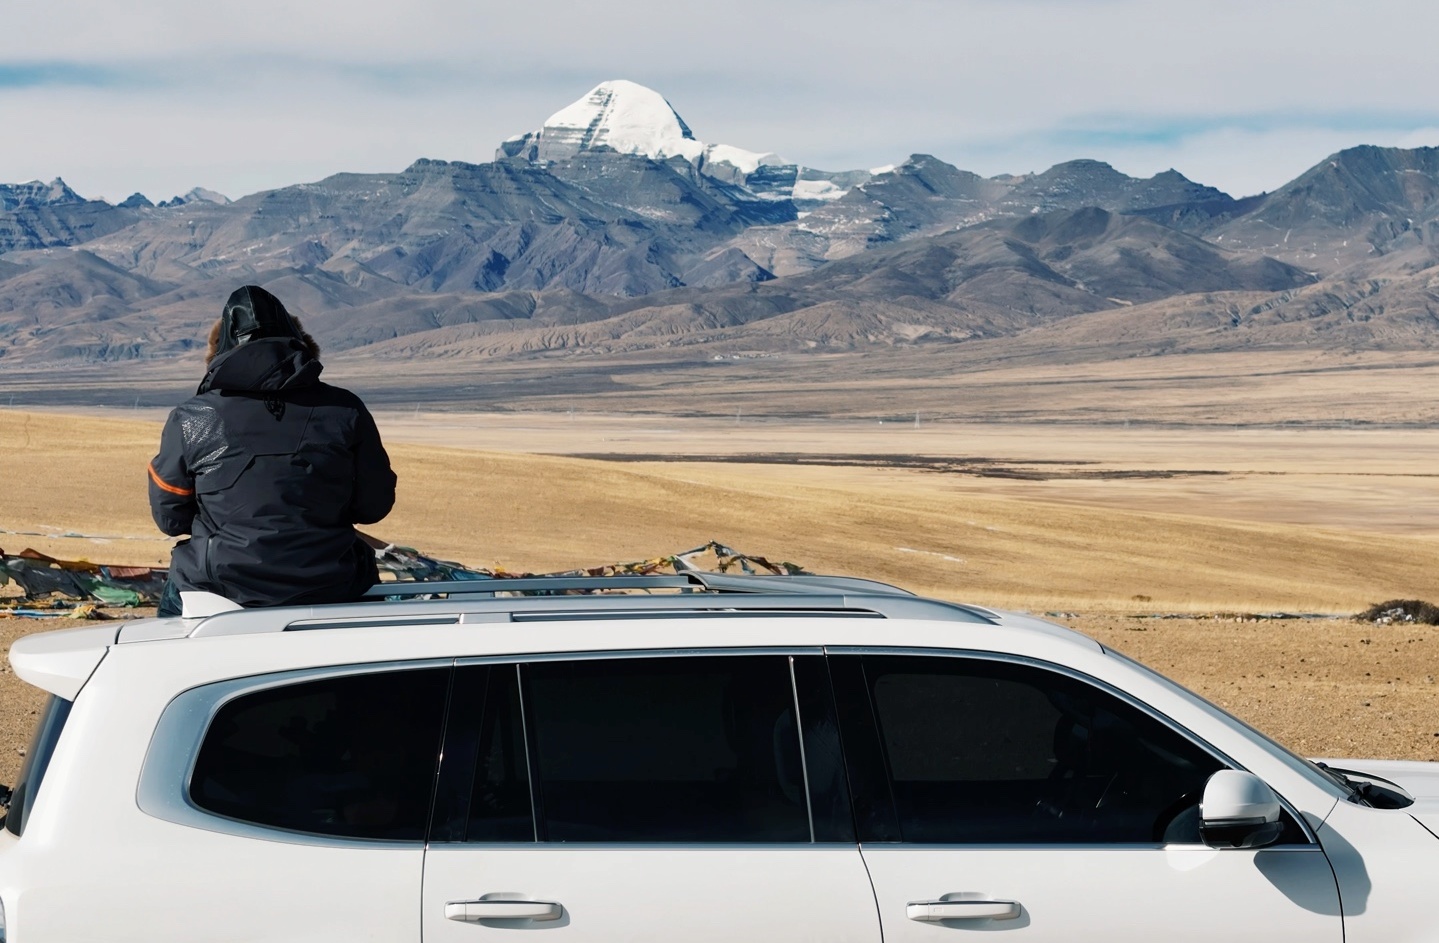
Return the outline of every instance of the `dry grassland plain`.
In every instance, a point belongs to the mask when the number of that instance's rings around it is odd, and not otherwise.
[[[1439,627],[1363,625],[1343,619],[1239,621],[1198,616],[1278,612],[1347,615],[1385,598],[1439,598],[1439,470],[1439,432],[1425,428],[1188,428],[896,421],[710,419],[587,413],[450,413],[376,411],[401,481],[396,510],[372,531],[379,537],[473,565],[543,571],[658,556],[717,539],[742,551],[790,560],[815,571],[870,576],[945,598],[1052,614],[1190,686],[1307,755],[1364,755],[1439,759]],[[156,447],[163,410],[74,413],[0,408],[0,546],[115,563],[163,564],[169,547],[148,518],[144,467]],[[39,696],[7,674],[0,675],[0,782],[10,781]],[[0,619],[0,646],[41,625]]]
[[[476,367],[441,359],[375,364],[362,350],[338,356],[336,366],[363,386],[368,402],[435,402],[475,411],[507,409],[520,402],[529,410],[709,416],[735,413],[795,419],[821,415],[857,419],[902,418],[916,413],[947,422],[1104,425],[1169,423],[1186,427],[1375,426],[1433,427],[1439,420],[1439,401],[1431,394],[1439,382],[1439,355],[1430,351],[1239,350],[1203,353],[1159,353],[1151,344],[1126,357],[1108,336],[1092,346],[1056,351],[1042,334],[936,347],[825,354],[732,353],[698,364],[675,365],[674,361],[551,355],[531,362],[489,363]],[[130,406],[133,396],[103,389],[105,377],[97,377],[90,402]],[[178,377],[179,362],[136,371],[142,383]],[[51,391],[42,377],[22,396],[65,395],[80,403],[86,390]]]

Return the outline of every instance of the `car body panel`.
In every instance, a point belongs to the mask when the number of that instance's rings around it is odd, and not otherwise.
[[[422,846],[354,851],[243,839],[178,826],[141,816],[128,816],[103,838],[64,832],[42,846],[28,834],[5,854],[0,880],[14,940],[123,943],[153,943],[158,940],[182,940],[188,943],[230,943],[239,939],[289,943],[390,943],[419,940],[419,900],[423,853]]]
[[[992,931],[1025,943],[1101,943],[1163,939],[1168,943],[1208,943],[1218,939],[1243,943],[1339,943],[1344,939],[1338,896],[1330,867],[1318,847],[1259,850],[1219,850],[1200,845],[1138,846],[958,846],[866,844],[862,850],[875,888],[886,943],[933,940],[938,926],[960,932]],[[923,922],[907,916],[908,903],[966,898],[1016,901],[1018,916],[1005,919],[972,919]]]
[[[1411,815],[1409,809],[1376,809],[1345,802],[1340,804],[1317,832],[1338,880],[1345,919],[1346,943],[1415,943],[1439,939],[1439,927],[1431,908],[1435,876],[1439,871],[1439,839]]]
[[[739,940],[813,940],[831,943],[879,943],[881,936],[870,883],[856,845],[741,845],[735,846],[595,845],[555,843],[511,845],[432,844],[426,858],[423,907],[424,938],[429,943],[465,943],[501,928],[554,930],[573,943],[684,941],[688,943],[732,943]],[[553,922],[496,920],[480,925],[445,918],[446,902],[501,897],[558,902],[564,910]]]
[[[111,942],[180,939],[195,943],[256,939],[290,941],[388,941],[418,938],[423,845],[374,847],[357,856],[353,850],[238,838],[178,825],[141,813],[136,802],[138,776],[159,715],[177,689],[150,683],[154,676],[105,664],[76,699],[21,838],[0,852],[0,886],[14,939]]]

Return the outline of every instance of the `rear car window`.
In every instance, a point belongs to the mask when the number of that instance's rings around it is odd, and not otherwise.
[[[52,694],[42,711],[25,758],[18,782],[15,787],[3,826],[17,836],[21,835],[43,781],[57,742],[71,710],[72,702]]]
[[[301,832],[354,838],[422,841],[429,815],[450,675],[448,667],[335,676],[270,688],[233,698],[219,709],[204,737],[190,781],[190,800],[203,810],[243,822]]]

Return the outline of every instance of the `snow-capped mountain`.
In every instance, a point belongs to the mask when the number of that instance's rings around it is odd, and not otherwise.
[[[706,144],[696,138],[690,128],[661,93],[626,79],[602,82],[583,97],[550,116],[539,130],[511,137],[498,147],[495,160],[518,158],[541,164],[572,159],[582,154],[607,151],[661,161],[682,157],[703,174],[725,182],[744,185],[760,198],[821,203],[840,198],[856,180],[854,171],[836,174],[800,167],[771,152],[757,152],[726,144]]]
[[[680,156],[696,164],[725,162],[746,175],[763,165],[781,165],[788,163],[773,153],[759,153],[727,145],[707,145],[697,140],[687,124],[660,93],[631,81],[614,80],[601,83],[580,99],[550,116],[538,131],[513,137],[502,143],[496,158],[522,156],[532,161],[565,160],[582,152],[608,149],[619,153],[641,155],[658,161]]]

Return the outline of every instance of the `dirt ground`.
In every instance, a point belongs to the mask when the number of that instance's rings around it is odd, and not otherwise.
[[[1371,625],[1347,619],[1242,620],[1238,618],[1168,619],[1099,613],[1087,613],[1053,619],[1077,629],[1177,681],[1253,725],[1301,755],[1313,757],[1355,757],[1439,760],[1439,626],[1407,624]]]

